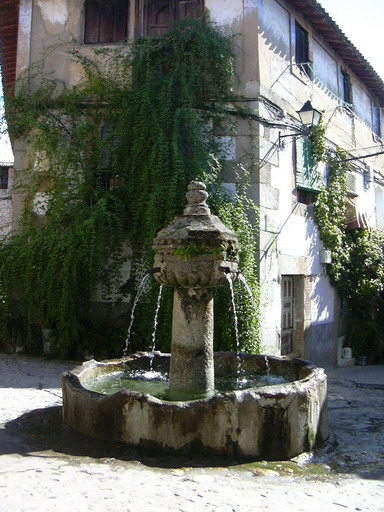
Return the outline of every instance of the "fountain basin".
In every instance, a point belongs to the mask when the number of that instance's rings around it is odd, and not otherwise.
[[[279,358],[240,354],[241,367],[249,371],[266,373],[267,365],[271,373],[289,377],[293,382],[216,393],[207,398],[184,401],[168,401],[146,394],[126,389],[107,395],[86,389],[88,384],[101,376],[124,370],[123,360],[115,360],[103,362],[89,361],[71,371],[64,373],[62,378],[64,422],[78,432],[90,437],[125,443],[132,446],[164,452],[197,455],[215,454],[247,459],[287,460],[305,451],[309,451],[326,440],[328,435],[326,405],[326,376],[323,370],[301,359],[285,360]],[[239,361],[237,355],[232,353],[215,353],[214,362],[215,376],[236,372]],[[149,369],[150,357],[145,352],[127,357],[127,366],[139,369]],[[168,366],[170,362],[170,354],[159,354],[153,358],[153,368]]]

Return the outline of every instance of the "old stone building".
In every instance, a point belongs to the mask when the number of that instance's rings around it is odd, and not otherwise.
[[[71,56],[75,49],[85,56],[91,56],[94,48],[140,37],[155,36],[167,30],[173,20],[197,16],[205,9],[212,20],[236,35],[238,91],[254,114],[251,131],[248,123],[240,123],[236,135],[218,134],[226,140],[226,164],[222,177],[223,185],[230,191],[235,190],[241,180],[232,163],[246,159],[250,152],[258,164],[251,169],[249,195],[260,208],[259,275],[261,290],[261,333],[265,353],[280,355],[295,354],[327,367],[340,363],[343,329],[340,301],[326,274],[330,256],[321,241],[313,216],[313,200],[321,182],[326,182],[327,168],[325,164],[318,165],[316,177],[305,161],[307,143],[298,112],[308,102],[323,115],[327,147],[331,151],[340,146],[350,159],[348,182],[350,222],[353,227],[384,228],[384,181],[383,132],[384,83],[373,69],[316,0],[132,0],[108,2],[100,0],[0,0],[0,39],[2,50],[3,81],[6,90],[10,90],[19,75],[27,70],[45,54],[45,71],[70,85],[79,81],[79,68]],[[23,174],[27,149],[22,141],[12,140],[15,158],[15,179]],[[13,194],[13,224],[17,226],[21,209],[22,198],[16,189]]]

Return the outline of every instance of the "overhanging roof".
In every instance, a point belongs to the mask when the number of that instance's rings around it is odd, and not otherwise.
[[[325,10],[316,0],[288,0],[289,3],[295,7],[334,50],[351,70],[380,102],[384,108],[384,82],[370,64],[345,35]],[[16,70],[16,62],[19,4],[19,0],[0,0],[0,55],[4,90],[9,91],[15,82]]]
[[[0,60],[2,71],[2,76],[3,88],[5,92],[9,91],[15,82],[16,72],[17,40],[18,32],[19,10],[19,0],[0,0]]]
[[[321,35],[326,42],[333,48],[336,54],[340,56],[342,60],[380,102],[382,107],[384,107],[384,83],[372,66],[341,30],[323,7],[315,0],[289,0],[289,3],[293,5],[304,18],[310,22],[316,32]]]

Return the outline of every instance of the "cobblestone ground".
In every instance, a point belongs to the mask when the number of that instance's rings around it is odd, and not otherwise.
[[[323,511],[384,511],[384,365],[329,371],[329,417],[331,436],[326,448],[313,455],[304,454],[293,461],[268,463],[261,461],[250,464],[219,460],[191,460],[143,454],[129,448],[86,439],[73,432],[61,423],[60,374],[76,364],[44,360],[17,355],[0,355],[0,511],[123,511],[131,512],[160,510],[188,512],[211,511],[229,512],[266,511],[276,512]]]

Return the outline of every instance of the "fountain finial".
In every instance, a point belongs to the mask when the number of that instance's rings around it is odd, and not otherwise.
[[[197,181],[191,181],[187,188],[189,190],[186,194],[188,204],[184,210],[184,215],[210,215],[210,210],[206,203],[206,199],[208,198],[208,194],[204,183]]]

